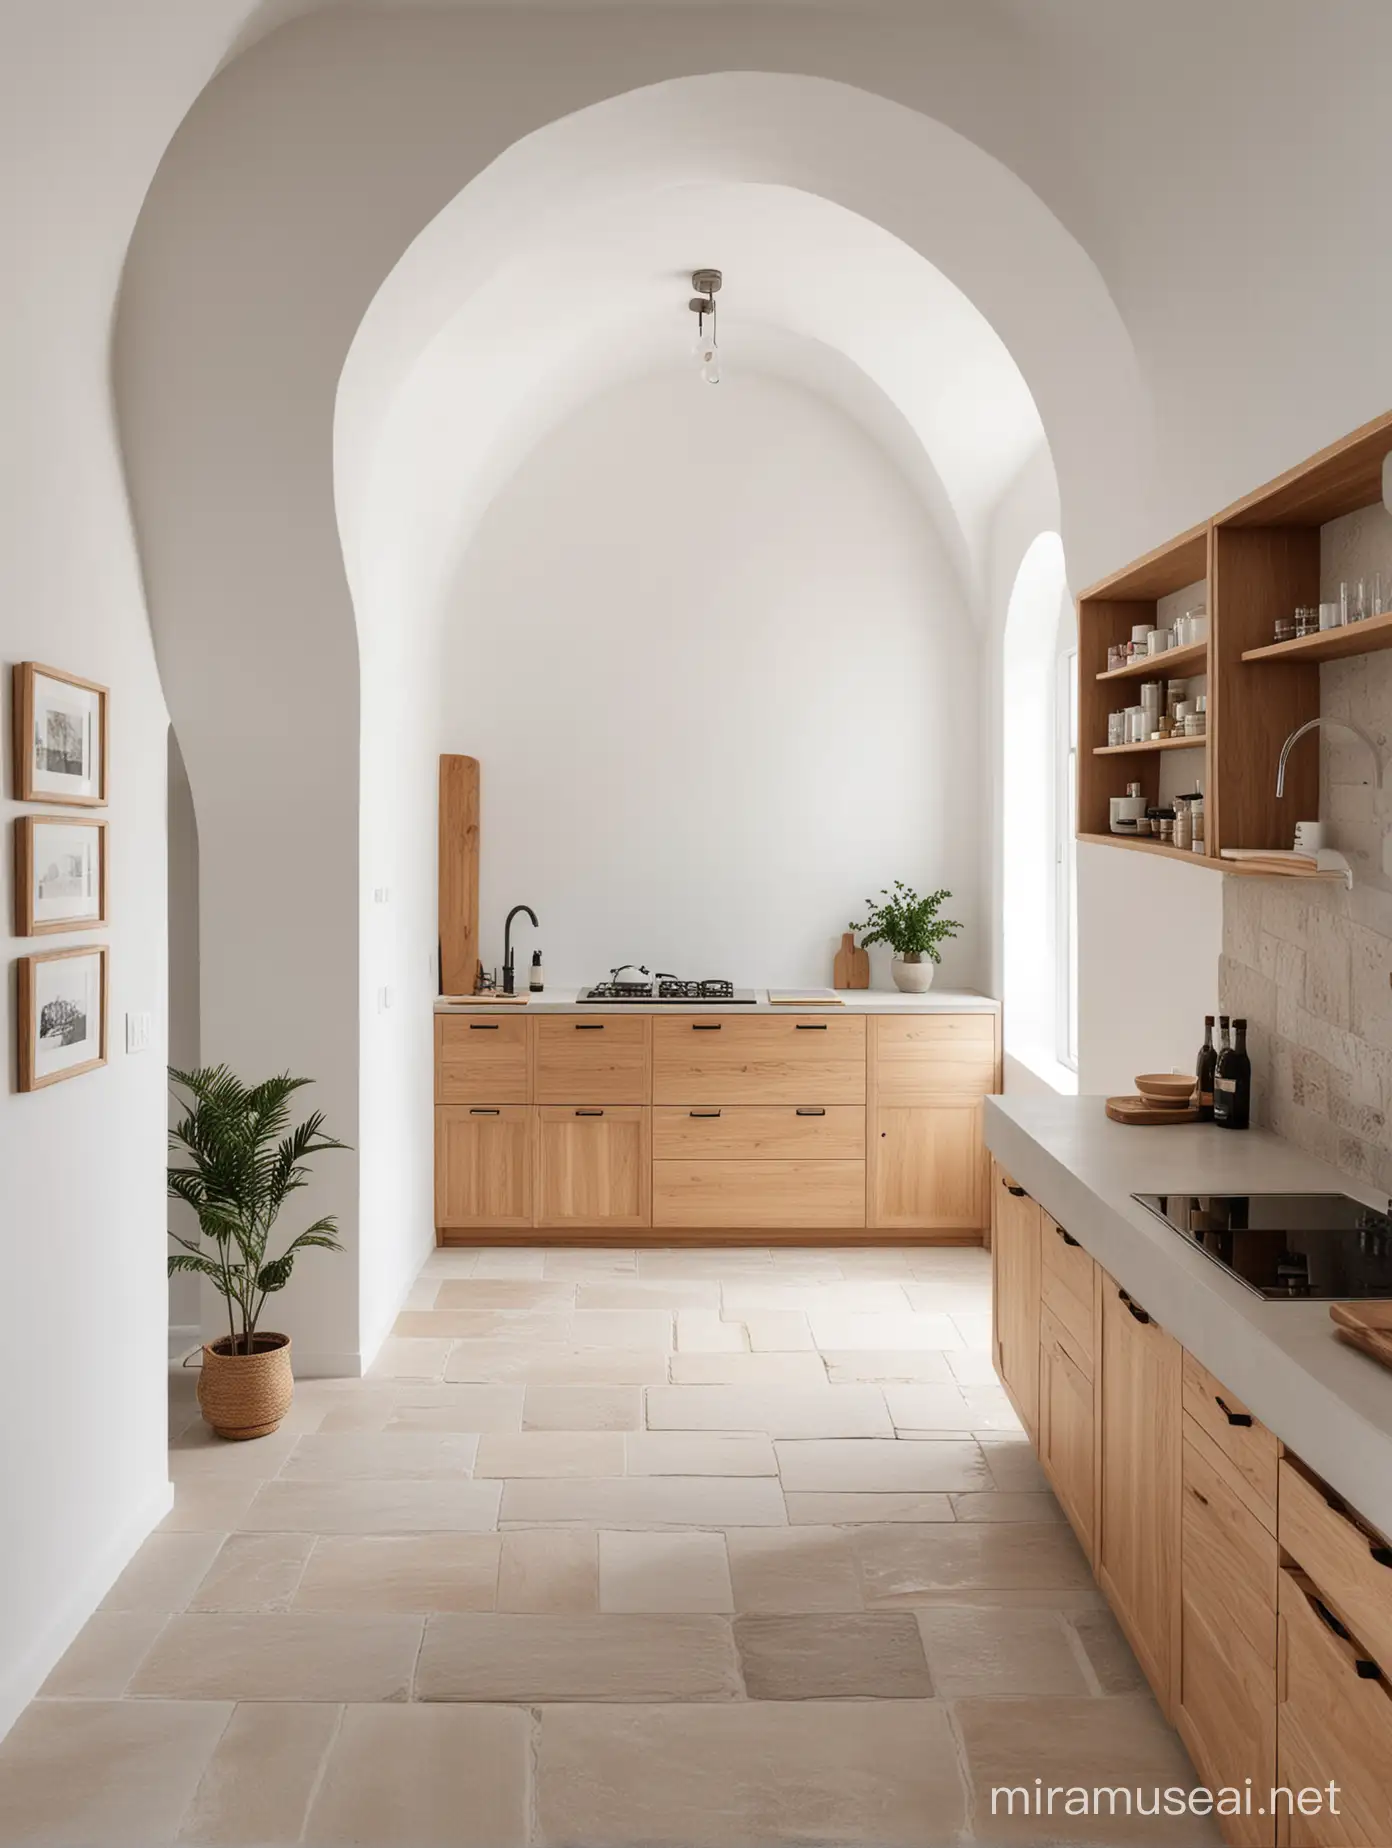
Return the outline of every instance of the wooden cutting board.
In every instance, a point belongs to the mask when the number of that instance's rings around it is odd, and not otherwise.
[[[1107,1116],[1113,1120],[1135,1126],[1164,1126],[1199,1121],[1199,1109],[1193,1106],[1177,1109],[1153,1106],[1137,1095],[1108,1097],[1105,1106]]]
[[[867,951],[856,947],[853,932],[843,932],[840,949],[834,955],[833,970],[833,988],[846,990],[868,989],[870,984],[869,956]]]
[[[1362,1302],[1354,1304],[1334,1303],[1329,1311],[1338,1338],[1366,1354],[1392,1370],[1392,1302]]]
[[[439,762],[438,907],[441,993],[472,995],[479,972],[479,892],[480,760],[466,756],[441,754]]]

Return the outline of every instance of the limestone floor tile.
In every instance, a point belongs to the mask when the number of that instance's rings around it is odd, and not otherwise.
[[[847,1311],[838,1304],[835,1308],[810,1313],[811,1334],[819,1349],[846,1350],[925,1350],[939,1352],[964,1346],[963,1338],[948,1315],[924,1315],[905,1310],[889,1313]]]
[[[856,1530],[855,1541],[867,1606],[917,1602],[924,1592],[958,1590],[966,1597],[976,1589],[1073,1588],[1091,1584],[1091,1576],[1084,1556],[1066,1525],[956,1524],[946,1525],[863,1527]]]
[[[954,1384],[950,1363],[956,1356],[927,1350],[861,1350],[823,1349],[822,1356],[829,1380],[832,1384],[866,1383],[899,1383]]]
[[[702,1615],[607,1615],[577,1616],[500,1615],[435,1617],[429,1620],[414,1679],[418,1701],[691,1701],[736,1699],[742,1691],[728,1619]]]
[[[457,1344],[446,1368],[446,1379],[457,1382],[538,1385],[640,1385],[667,1380],[668,1355],[665,1349],[641,1350],[573,1347],[559,1344],[530,1347],[526,1344],[481,1340]]]
[[[840,1529],[828,1526],[779,1529],[732,1529],[727,1533],[728,1555],[736,1609],[744,1613],[801,1613],[859,1611],[862,1607],[859,1573],[850,1537]]]
[[[409,1844],[411,1848],[522,1848],[529,1838],[531,1723],[526,1713],[513,1707],[348,1706],[311,1807],[303,1840],[319,1848],[381,1848],[386,1844]]]
[[[278,1432],[259,1439],[243,1442],[230,1442],[218,1437],[201,1421],[172,1443],[168,1452],[170,1477],[177,1482],[197,1477],[211,1476],[220,1478],[264,1479],[275,1475],[299,1440],[295,1434]]]
[[[502,1534],[496,1606],[500,1612],[563,1615],[595,1614],[599,1608],[598,1579],[598,1535],[590,1529],[522,1529]]]
[[[642,1388],[637,1386],[526,1386],[521,1427],[527,1430],[603,1431],[640,1429],[643,1421]]]
[[[770,1275],[774,1269],[770,1249],[750,1246],[703,1249],[678,1247],[638,1249],[638,1273],[640,1278],[699,1278],[720,1280],[728,1276]]]
[[[491,1611],[495,1605],[501,1543],[498,1534],[324,1535],[316,1541],[293,1599],[294,1611],[334,1611],[372,1613],[426,1613],[438,1611]]]
[[[1036,1815],[991,1813],[991,1789],[1032,1788],[1035,1779],[1060,1788],[1187,1789],[1196,1781],[1180,1742],[1148,1695],[1122,1695],[1103,1700],[1052,1697],[1033,1700],[964,1699],[955,1704],[956,1718],[976,1796],[977,1838],[993,1844],[1022,1843],[1034,1848],[1057,1843],[1100,1843],[1113,1848],[1129,1843],[1173,1844],[1175,1848],[1205,1848],[1222,1840],[1212,1818],[1114,1815]]]
[[[626,1473],[632,1476],[777,1476],[777,1462],[771,1440],[763,1433],[719,1434],[700,1432],[628,1432],[625,1441]]]
[[[222,1536],[214,1533],[157,1531],[148,1537],[98,1607],[104,1611],[134,1611],[171,1612],[183,1609],[207,1571],[222,1542]]]
[[[635,1249],[592,1249],[550,1250],[544,1254],[543,1275],[546,1279],[582,1282],[613,1277],[637,1277],[637,1254]]]
[[[957,1841],[965,1820],[965,1797],[945,1709],[935,1702],[759,1702],[751,1704],[544,1707],[542,1711],[537,1769],[538,1845],[556,1848],[785,1848],[814,1843],[850,1848],[939,1848]]]
[[[446,1278],[462,1278],[472,1275],[478,1264],[482,1254],[480,1249],[460,1246],[436,1247],[429,1254],[420,1273],[421,1277],[439,1280]]]
[[[890,1415],[897,1432],[969,1432],[975,1428],[972,1412],[963,1390],[955,1384],[918,1384],[885,1386],[885,1396]]]
[[[481,1279],[476,1275],[473,1279],[442,1281],[435,1305],[437,1311],[479,1311],[488,1310],[527,1311],[548,1310],[552,1312],[573,1310],[576,1302],[576,1285],[569,1281],[543,1281],[539,1279]]]
[[[625,1436],[623,1432],[597,1431],[526,1431],[514,1434],[491,1434],[480,1439],[475,1474],[480,1479],[503,1478],[586,1478],[619,1477],[625,1473]]]
[[[272,1482],[264,1485],[245,1516],[243,1526],[245,1531],[327,1533],[394,1533],[418,1531],[482,1532],[496,1528],[500,1493],[499,1483],[461,1479],[446,1481],[364,1481]]]
[[[272,1612],[288,1610],[314,1543],[312,1535],[297,1533],[238,1533],[228,1536],[186,1606],[193,1611]]]
[[[116,1698],[123,1694],[143,1659],[170,1619],[166,1613],[141,1610],[98,1611],[91,1616],[39,1690],[45,1697],[84,1698]]]
[[[392,1336],[404,1338],[432,1338],[450,1340],[497,1339],[543,1342],[564,1342],[569,1338],[572,1316],[571,1308],[567,1305],[530,1311],[497,1309],[443,1309],[436,1307],[426,1311],[402,1310],[392,1327]]]
[[[911,1523],[951,1523],[954,1519],[950,1495],[943,1493],[790,1492],[784,1495],[790,1525]]]
[[[816,1352],[764,1353],[730,1352],[726,1353],[676,1353],[671,1360],[671,1381],[680,1385],[781,1385],[812,1388],[825,1387],[827,1383],[824,1365]]]
[[[478,1279],[520,1281],[542,1279],[545,1253],[542,1249],[513,1246],[480,1249],[470,1275]]]
[[[428,1382],[365,1378],[352,1383],[352,1392],[340,1394],[324,1413],[316,1429],[319,1434],[328,1434],[383,1430],[402,1404],[407,1394],[415,1394],[423,1401],[444,1391],[444,1387]]]
[[[1110,1610],[1102,1606],[1093,1610],[1076,1610],[1068,1612],[1068,1622],[1078,1638],[1089,1668],[1103,1694],[1114,1694],[1141,1691],[1147,1686],[1143,1673],[1125,1637]]]
[[[673,1345],[674,1316],[670,1307],[654,1307],[648,1310],[600,1310],[578,1309],[572,1317],[571,1345],[577,1349],[594,1348],[649,1350],[670,1350]]]
[[[961,1386],[986,1386],[999,1384],[998,1378],[989,1352],[964,1349],[947,1354],[946,1359],[954,1381]]]
[[[995,1489],[1010,1492],[1049,1492],[1049,1483],[1031,1445],[1024,1437],[982,1432],[978,1440]]]
[[[646,1395],[647,1424],[650,1429],[764,1432],[776,1439],[893,1436],[882,1393],[875,1386],[844,1386],[820,1388],[705,1386],[650,1386]]]
[[[982,1431],[998,1430],[1023,1435],[1023,1427],[1004,1389],[998,1385],[964,1386],[962,1392],[972,1417],[972,1429]]]
[[[617,1531],[599,1533],[600,1610],[605,1613],[730,1613],[735,1607],[723,1533],[654,1533]]]
[[[944,1276],[931,1281],[912,1281],[903,1285],[912,1311],[921,1314],[990,1313],[990,1276],[979,1278],[960,1278]]]
[[[435,1389],[445,1396],[428,1403],[406,1397],[394,1407],[383,1428],[390,1433],[413,1431],[473,1433],[513,1432],[521,1429],[524,1389],[516,1386],[452,1386]]]
[[[193,1477],[174,1482],[174,1508],[161,1522],[157,1531],[170,1533],[207,1532],[223,1534],[239,1526],[262,1484],[256,1479]]]
[[[972,1696],[1012,1698],[1025,1696],[1084,1695],[1091,1691],[1070,1640],[1063,1615],[1052,1609],[1005,1609],[964,1604],[921,1607],[915,1612],[937,1694],[950,1698]]]
[[[690,1307],[718,1312],[720,1304],[720,1284],[716,1276],[709,1279],[687,1278],[658,1279],[646,1278],[600,1282],[579,1282],[576,1293],[576,1308],[580,1311],[666,1311],[678,1313]]]
[[[416,1283],[412,1285],[401,1307],[408,1309],[427,1309],[433,1307],[438,1293],[440,1279],[422,1274]]]
[[[723,1320],[716,1308],[698,1309],[677,1309],[676,1318],[676,1350],[681,1353],[747,1352],[749,1347],[742,1322]]]
[[[929,1698],[934,1692],[917,1624],[910,1612],[819,1613],[812,1615],[741,1615],[734,1620],[734,1632],[746,1688],[750,1700],[863,1699],[884,1700]]]
[[[372,1380],[406,1380],[439,1381],[443,1376],[445,1365],[455,1343],[447,1339],[388,1336],[382,1344],[366,1376]]]
[[[732,1278],[727,1272],[721,1285],[722,1314],[732,1320],[742,1319],[746,1310],[804,1311],[810,1315],[851,1314],[855,1313],[884,1315],[909,1314],[907,1298],[897,1283],[880,1281],[840,1281],[833,1283],[801,1283],[785,1278]]]
[[[955,1519],[964,1522],[982,1521],[1017,1523],[1058,1522],[1065,1518],[1061,1507],[1051,1492],[1010,1492],[990,1490],[977,1493],[956,1494],[951,1497]]]
[[[171,1618],[130,1683],[132,1695],[173,1699],[350,1701],[406,1700],[423,1624],[418,1617],[397,1615],[283,1614],[188,1614]]]
[[[784,1525],[786,1520],[783,1496],[776,1478],[646,1477],[603,1480],[511,1480],[504,1483],[499,1525],[586,1525],[610,1529],[711,1528]]]
[[[792,1352],[812,1349],[814,1345],[808,1320],[805,1312],[794,1310],[750,1310],[744,1313],[743,1321],[750,1349],[755,1352]]]
[[[960,1344],[968,1349],[983,1352],[990,1352],[993,1338],[992,1317],[987,1309],[974,1313],[960,1310],[952,1311],[949,1318],[960,1337]],[[944,1346],[951,1347],[952,1343],[945,1343]]]
[[[285,1848],[300,1841],[310,1801],[344,1710],[338,1705],[300,1702],[238,1704],[210,1759],[178,1833],[178,1842],[205,1848],[242,1848],[253,1842],[260,1848]]]
[[[776,1450],[781,1478],[787,1491],[878,1492],[967,1491],[991,1486],[979,1448],[971,1438],[907,1441],[850,1439],[779,1441]]]
[[[281,1470],[279,1480],[304,1482],[421,1480],[444,1481],[470,1477],[480,1440],[477,1436],[457,1433],[413,1432],[315,1434],[300,1438]]]
[[[24,1710],[0,1747],[0,1842],[9,1848],[140,1848],[171,1840],[232,1711],[225,1703],[85,1700],[38,1700]]]

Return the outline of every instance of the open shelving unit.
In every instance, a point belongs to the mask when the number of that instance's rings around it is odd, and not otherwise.
[[[1392,613],[1282,644],[1272,642],[1276,615],[1320,602],[1320,527],[1382,500],[1382,459],[1392,448],[1392,413],[1366,426],[1083,593],[1078,600],[1079,676],[1078,838],[1090,843],[1180,860],[1235,876],[1329,878],[1335,875],[1248,869],[1221,856],[1223,848],[1288,848],[1296,821],[1319,814],[1318,749],[1296,749],[1288,764],[1285,800],[1275,798],[1276,763],[1285,738],[1320,710],[1319,663],[1392,647]],[[1109,832],[1109,800],[1136,781],[1152,806],[1159,801],[1161,765],[1172,751],[1193,751],[1205,798],[1206,854]],[[1107,746],[1107,712],[1134,702],[1128,683],[1207,674],[1207,736]],[[1208,641],[1107,672],[1108,647],[1129,637],[1132,625],[1154,621],[1159,600],[1205,578],[1210,628]]]

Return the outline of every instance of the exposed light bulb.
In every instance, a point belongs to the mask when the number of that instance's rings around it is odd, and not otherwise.
[[[707,384],[718,385],[721,381],[719,350],[713,333],[702,342],[700,347],[701,377]]]

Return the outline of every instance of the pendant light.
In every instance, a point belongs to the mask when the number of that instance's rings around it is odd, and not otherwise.
[[[694,271],[691,280],[695,293],[689,302],[689,309],[698,316],[698,331],[695,351],[702,379],[708,384],[717,385],[721,382],[720,360],[717,336],[717,317],[715,296],[722,286],[723,277],[720,270],[707,268]]]

